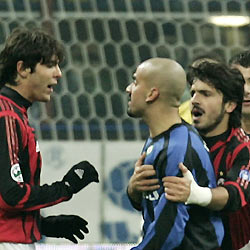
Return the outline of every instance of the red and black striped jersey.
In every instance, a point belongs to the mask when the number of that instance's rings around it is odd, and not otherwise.
[[[41,158],[40,152],[34,129],[30,125],[28,119],[27,110],[32,104],[11,88],[4,87],[1,89],[0,102],[0,194],[0,242],[32,243],[38,241],[41,237],[40,226],[41,222],[40,209],[46,207],[59,203],[66,200],[69,200],[72,196],[68,190],[67,186],[62,182],[56,182],[50,185],[44,185],[40,186]]]
[[[249,186],[250,178],[250,143],[249,138],[241,128],[234,128],[221,135],[208,138],[203,138],[210,150],[210,155],[213,163],[218,185],[223,185],[228,191],[229,195],[229,199],[227,204],[223,210],[222,214],[225,231],[225,235],[222,246],[222,250],[238,249],[242,248],[250,239],[250,184]]]

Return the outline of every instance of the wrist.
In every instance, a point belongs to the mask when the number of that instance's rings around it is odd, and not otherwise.
[[[70,199],[73,195],[74,193],[74,191],[71,186],[67,181],[63,180],[62,182],[69,197]]]
[[[198,186],[195,182],[195,185],[192,185],[191,183],[191,187],[190,194],[185,204],[195,204],[200,206],[205,207],[209,205],[212,199],[212,193],[210,188],[206,187],[202,187]]]
[[[133,207],[138,210],[141,210],[141,203],[142,197],[142,193],[138,192],[135,191],[128,186],[127,189],[127,195]]]

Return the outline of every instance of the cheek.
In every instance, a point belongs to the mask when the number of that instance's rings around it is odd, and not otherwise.
[[[214,101],[212,101],[208,103],[207,102],[206,109],[206,113],[213,117],[216,116],[221,113],[222,103],[218,102],[217,103],[215,99]]]
[[[244,87],[244,91],[248,93],[250,92],[250,82],[249,82],[245,84]]]

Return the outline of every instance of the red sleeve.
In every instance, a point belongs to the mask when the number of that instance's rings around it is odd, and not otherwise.
[[[13,112],[11,115],[7,115],[1,112],[0,117],[0,149],[1,147],[0,156],[0,167],[1,171],[0,178],[0,208],[6,210],[14,210],[25,211],[36,210],[56,204],[66,200],[69,200],[72,196],[66,185],[62,182],[56,182],[50,185],[46,185],[40,186],[40,167],[41,163],[39,150],[37,153],[34,131],[28,130],[32,127],[27,127],[25,123],[19,118],[17,114]]]

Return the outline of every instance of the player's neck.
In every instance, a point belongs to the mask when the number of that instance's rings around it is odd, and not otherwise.
[[[247,118],[243,116],[241,121],[242,123],[242,127],[244,131],[248,134],[250,134],[250,117],[247,117]]]
[[[146,121],[146,122],[149,127],[150,135],[152,138],[155,137],[168,129],[175,124],[181,123],[182,122],[180,117],[178,114],[178,112],[174,112],[170,113],[162,113],[154,114],[154,117],[152,117]]]

